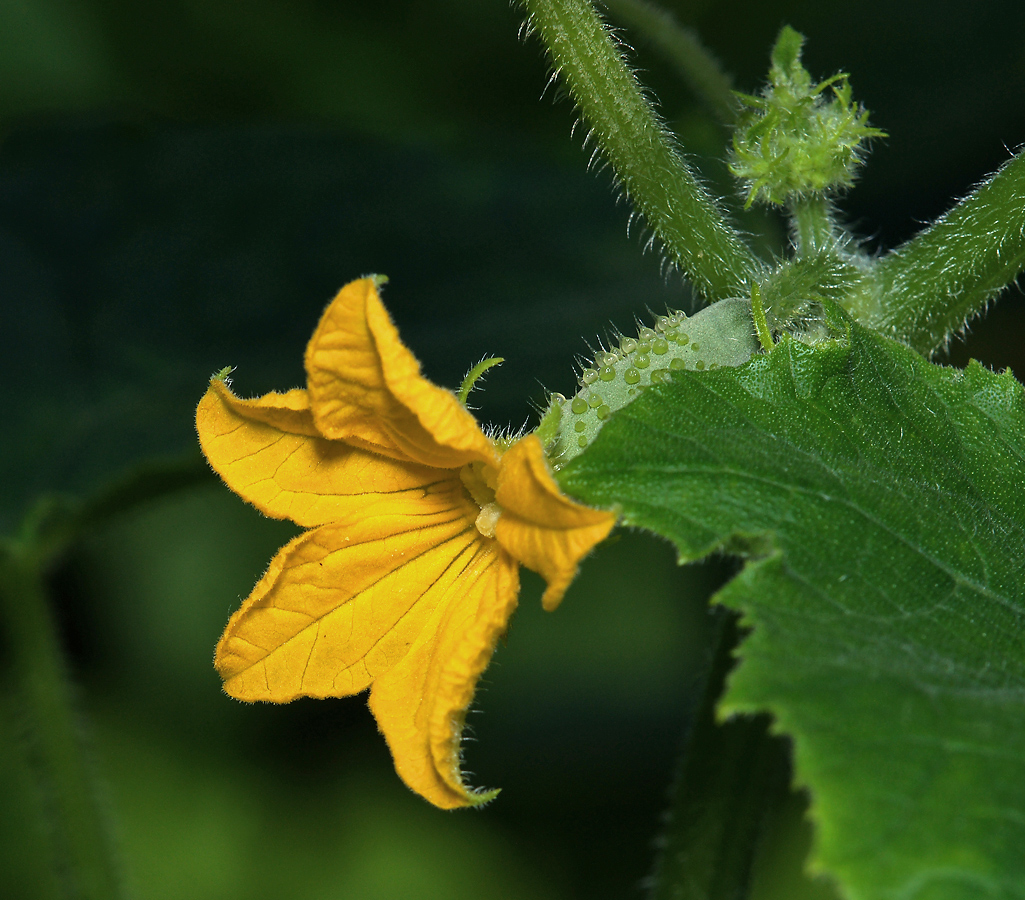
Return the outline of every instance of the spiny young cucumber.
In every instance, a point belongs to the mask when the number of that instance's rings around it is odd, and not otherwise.
[[[672,371],[714,369],[723,366],[737,366],[747,361],[758,347],[749,300],[736,298],[723,300],[707,307],[690,317],[679,311],[658,317],[653,328],[641,326],[636,337],[621,337],[618,346],[596,353],[592,363],[583,369],[579,378],[580,390],[570,399],[553,393],[544,423],[542,440],[551,436],[550,458],[556,467],[568,462],[591,443],[610,416],[637,397],[649,386],[670,380]]]

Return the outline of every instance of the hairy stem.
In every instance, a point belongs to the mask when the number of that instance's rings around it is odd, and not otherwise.
[[[863,324],[892,336],[927,354],[939,349],[1025,268],[1025,154],[1019,154],[956,206],[921,233],[879,261],[866,285],[851,298],[851,309]]]
[[[821,194],[815,194],[809,197],[793,200],[789,205],[795,249],[798,256],[811,257],[830,250],[835,242],[836,230],[833,224],[829,200]]]
[[[610,161],[621,184],[680,269],[709,301],[749,294],[746,286],[759,267],[757,260],[679,154],[668,131],[663,127],[589,0],[524,0],[532,27],[540,31],[558,73],[562,75],[600,147]]]
[[[73,699],[45,587],[42,559],[24,544],[11,542],[0,548],[0,607],[11,650],[10,666],[29,720],[32,758],[38,769],[59,869],[63,876],[67,896],[92,900],[111,900],[122,896],[121,881],[112,850],[107,821],[98,798],[94,774],[74,708]]]
[[[740,107],[732,89],[732,81],[693,31],[679,25],[668,11],[644,0],[606,0],[605,4],[612,15],[642,35],[663,53],[700,101],[724,124],[733,124]]]

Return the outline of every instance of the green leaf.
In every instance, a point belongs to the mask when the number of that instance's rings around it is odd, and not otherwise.
[[[1025,397],[1010,373],[995,374],[974,363],[963,371],[933,365],[904,347],[837,318],[843,336],[809,347],[785,336],[772,352],[735,369],[674,373],[672,383],[655,387],[613,416],[592,446],[559,472],[567,491],[593,505],[620,504],[626,524],[649,529],[674,541],[684,562],[718,549],[745,555],[750,561],[717,599],[740,612],[753,631],[740,648],[741,663],[730,679],[719,713],[768,711],[795,743],[795,781],[811,790],[816,837],[809,864],[837,876],[850,898],[1025,898],[1025,612]]]
[[[810,79],[800,64],[801,54],[805,37],[787,24],[781,29],[771,55],[773,68],[779,70],[781,77],[798,78],[810,84]]]

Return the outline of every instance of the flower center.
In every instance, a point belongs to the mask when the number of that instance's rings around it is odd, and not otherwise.
[[[478,531],[485,537],[494,537],[496,526],[503,509],[495,500],[495,493],[497,485],[497,472],[494,467],[482,462],[473,462],[461,468],[459,474],[461,482],[480,510],[475,522]]]

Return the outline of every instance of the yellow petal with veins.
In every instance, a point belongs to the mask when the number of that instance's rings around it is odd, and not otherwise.
[[[583,557],[613,528],[615,514],[583,507],[563,495],[549,472],[541,443],[534,435],[520,440],[501,455],[454,395],[425,380],[380,301],[373,278],[347,284],[328,307],[306,351],[308,388],[246,401],[234,396],[222,381],[213,380],[196,413],[203,452],[231,488],[267,514],[312,528],[277,552],[264,576],[228,623],[214,660],[227,692],[240,700],[286,702],[301,696],[343,696],[371,688],[370,705],[405,783],[436,805],[449,808],[480,803],[495,795],[467,788],[461,771],[460,738],[476,686],[517,603],[519,562],[541,573],[549,583],[543,601],[548,610],[557,605]]]
[[[380,500],[359,513],[300,535],[278,552],[264,577],[230,620],[216,650],[215,664],[228,694],[244,701],[288,702],[300,696],[327,697],[358,693],[402,660],[439,607],[448,600],[451,585],[459,576],[458,561],[482,540],[473,523],[477,510],[466,498],[457,477],[414,498],[404,494]]]
[[[369,704],[394,756],[397,771],[409,787],[439,807],[452,808],[483,803],[495,796],[498,791],[478,792],[465,786],[461,770],[460,741],[467,710],[475,693],[477,681],[488,664],[516,606],[519,587],[518,566],[495,542],[482,537],[474,547],[467,547],[453,568],[459,568],[443,601],[435,609],[431,619],[401,662],[373,683]]]
[[[340,519],[384,496],[404,491],[418,497],[432,485],[449,474],[410,463],[402,463],[320,436],[314,425],[306,391],[297,389],[286,394],[271,393],[252,401],[235,397],[222,380],[213,380],[198,407],[196,420],[201,446],[209,462],[230,488],[270,517],[289,519],[307,528]]]
[[[541,442],[535,435],[529,435],[516,443],[503,455],[499,470],[496,500],[502,510],[495,527],[495,538],[518,561],[542,575],[549,584],[542,600],[545,610],[553,610],[558,606],[582,559],[610,532],[616,521],[614,513],[580,505],[564,495],[550,474]]]
[[[424,379],[414,355],[401,343],[398,332],[381,302],[373,279],[365,278],[346,285],[327,308],[306,350],[306,365],[312,409],[317,427],[325,437],[342,440],[397,459],[442,468],[457,468],[473,461],[495,462],[494,449],[473,418],[453,394]]]

